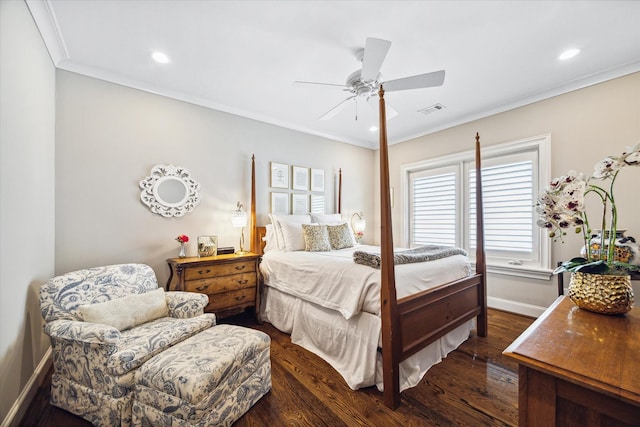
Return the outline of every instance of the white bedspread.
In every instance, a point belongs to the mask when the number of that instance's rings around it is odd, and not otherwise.
[[[379,247],[359,245],[355,247],[327,252],[307,252],[303,251],[287,252],[279,251],[269,252],[264,255],[260,267],[262,273],[268,286],[326,308],[340,312],[345,319],[349,319],[363,311],[378,315],[380,311],[380,270],[358,264],[353,261],[353,251],[358,250],[377,252]],[[435,286],[467,276],[471,271],[467,258],[460,254],[446,258],[422,263],[395,265],[397,299],[401,298]]]

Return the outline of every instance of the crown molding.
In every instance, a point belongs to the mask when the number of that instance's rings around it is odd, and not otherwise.
[[[67,48],[65,44],[50,0],[25,0],[27,5],[46,46],[53,63],[57,67],[64,61],[68,60],[69,56]]]

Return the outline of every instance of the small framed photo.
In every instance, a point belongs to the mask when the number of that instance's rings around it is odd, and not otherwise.
[[[209,257],[217,255],[217,244],[218,240],[217,236],[213,235],[209,235],[205,236],[197,236],[197,248],[199,257]]]
[[[311,206],[310,213],[315,214],[325,214],[325,199],[324,195],[312,195],[310,196],[311,202]]]
[[[324,192],[324,186],[325,174],[324,170],[320,169],[311,169],[311,191],[316,192]]]
[[[309,197],[305,194],[292,194],[292,214],[296,215],[301,214],[309,214],[309,204],[308,206]]]
[[[271,213],[275,214],[288,215],[289,213],[289,194],[287,193],[271,192]]]
[[[275,162],[271,162],[271,188],[289,188],[289,165]]]
[[[309,191],[309,168],[293,166],[293,190],[300,190]]]

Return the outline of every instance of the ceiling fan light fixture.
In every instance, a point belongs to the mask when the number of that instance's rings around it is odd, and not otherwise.
[[[580,49],[576,48],[572,48],[567,50],[566,50],[559,55],[558,59],[562,61],[567,60],[573,58],[578,55],[581,51]]]
[[[159,51],[154,51],[151,55],[152,59],[157,62],[162,64],[166,64],[170,62],[170,60],[168,56],[164,53]]]

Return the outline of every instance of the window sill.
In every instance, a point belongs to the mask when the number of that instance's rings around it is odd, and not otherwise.
[[[487,265],[487,272],[493,274],[497,274],[529,278],[539,280],[551,280],[553,274],[553,270],[534,268],[508,266],[492,265]],[[473,264],[473,268],[475,269],[475,264]]]

